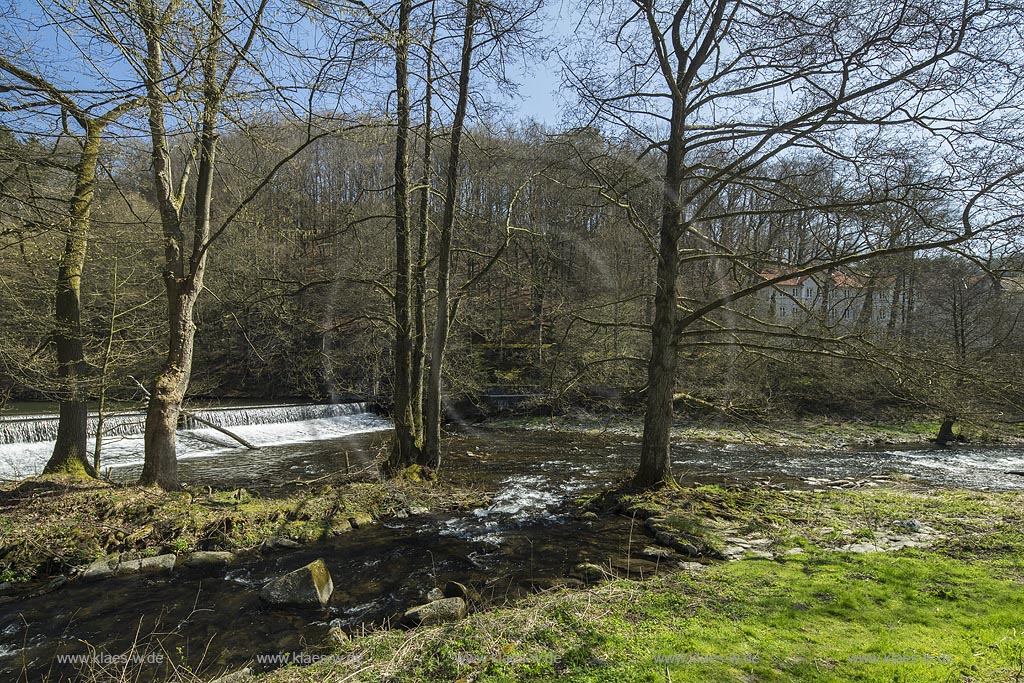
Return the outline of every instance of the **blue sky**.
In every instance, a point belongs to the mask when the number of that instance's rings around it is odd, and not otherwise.
[[[7,6],[14,10],[0,24],[0,41],[5,43],[4,53],[23,51],[17,58],[18,63],[31,68],[38,62],[38,70],[60,87],[71,88],[95,87],[98,91],[120,86],[137,86],[137,78],[127,70],[120,56],[112,55],[107,67],[98,71],[86,64],[72,42],[55,28],[35,25],[43,17],[36,0],[8,0]],[[568,0],[552,0],[542,13],[541,27],[546,34],[542,44],[534,53],[509,66],[519,84],[518,96],[506,99],[507,108],[502,117],[506,121],[536,121],[550,128],[558,128],[562,122],[562,109],[565,98],[559,96],[561,81],[559,71],[560,66],[554,51],[568,41],[574,26]],[[0,3],[0,15],[5,14],[4,5]],[[19,15],[21,20],[10,18]]]

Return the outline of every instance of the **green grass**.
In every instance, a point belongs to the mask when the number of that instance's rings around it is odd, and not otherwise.
[[[724,420],[719,416],[678,421],[674,429],[674,437],[683,441],[723,444],[727,443],[784,447],[825,449],[877,445],[923,445],[936,437],[943,417],[936,415],[929,419],[917,418],[865,421],[834,419],[822,416],[780,417],[744,420],[736,419]],[[563,416],[500,418],[492,422],[494,426],[601,434],[611,427],[614,431],[639,436],[643,423],[633,414],[616,414],[613,419],[580,411],[573,411]],[[1020,443],[1024,438],[1024,425],[989,421],[956,423],[954,431],[971,443]]]
[[[706,487],[620,498],[627,514],[658,514],[686,531],[713,537],[719,528],[771,539],[775,551],[798,546],[807,552],[777,560],[744,560],[640,582],[616,580],[588,590],[562,590],[538,594],[518,604],[471,615],[466,621],[446,627],[373,633],[346,643],[333,662],[273,672],[264,677],[272,683],[309,683],[325,681],[420,681],[701,682],[733,681],[766,683],[791,681],[887,683],[1024,681],[1024,530],[1021,494],[899,488],[811,492]],[[892,529],[892,521],[916,517],[942,534],[933,548],[862,554],[836,552],[847,541]]]
[[[735,681],[881,682],[1013,681],[1024,662],[1024,594],[1019,583],[980,567],[931,553],[905,551],[899,555],[822,554],[781,561],[744,561],[721,565],[696,575],[680,574],[644,583],[615,581],[592,590],[539,595],[517,607],[478,614],[455,626],[410,632],[381,633],[354,641],[341,653],[341,662],[276,671],[265,678],[276,683],[313,682],[354,675],[353,680],[452,681],[676,682]]]

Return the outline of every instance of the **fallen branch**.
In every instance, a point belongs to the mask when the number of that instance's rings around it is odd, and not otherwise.
[[[229,437],[251,450],[258,450],[259,447],[253,444],[236,434],[226,429],[200,417],[193,412],[183,408],[179,411],[187,417],[197,422],[215,430]],[[129,379],[133,381],[144,393],[147,399],[151,396],[143,384],[133,377],[129,375]]]

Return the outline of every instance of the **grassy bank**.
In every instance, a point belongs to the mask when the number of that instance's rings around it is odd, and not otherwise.
[[[351,528],[350,518],[365,523],[418,509],[451,509],[476,506],[484,502],[481,492],[428,483],[355,481],[290,485],[277,491],[251,492],[245,489],[168,492],[100,481],[85,481],[59,476],[44,476],[0,488],[0,582],[20,582],[62,574],[113,552],[129,557],[171,553],[182,554],[198,550],[246,551],[275,536],[308,543],[327,535],[343,533]]]
[[[833,449],[895,445],[925,445],[935,438],[942,419],[937,416],[932,418],[868,421],[837,420],[821,417],[782,417],[770,421],[711,418],[677,421],[673,431],[673,439],[682,442],[727,444],[791,448]],[[488,423],[496,426],[595,433],[612,432],[639,437],[642,433],[642,421],[639,417],[620,414],[598,415],[576,411],[565,415],[549,417],[529,417],[499,418]],[[978,421],[955,425],[955,433],[967,443],[978,444],[1007,445],[1024,443],[1024,424]]]
[[[614,579],[593,589],[544,592],[516,605],[473,615],[463,622],[444,627],[376,633],[346,642],[330,659],[307,667],[288,667],[261,677],[273,683],[308,683],[326,681],[732,681],[1018,681],[1024,679],[1024,621],[1022,495],[894,488],[816,492],[704,488],[618,500],[620,514],[656,516],[722,545],[737,534],[760,543],[774,559],[754,558],[689,569],[643,582]],[[909,517],[930,531],[928,544],[892,552],[843,552],[852,541],[901,533]]]

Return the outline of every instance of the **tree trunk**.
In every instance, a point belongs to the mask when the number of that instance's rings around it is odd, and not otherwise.
[[[452,313],[450,302],[450,277],[453,237],[458,186],[461,141],[468,104],[470,75],[476,14],[476,4],[474,0],[469,0],[466,10],[457,103],[452,126],[446,181],[444,212],[440,230],[437,273],[437,293],[436,316],[433,333],[430,370],[427,388],[425,423],[425,444],[420,463],[436,471],[441,463],[440,432],[443,401],[442,382],[444,358],[450,330]]]
[[[61,383],[58,431],[54,449],[43,473],[62,473],[80,476],[96,475],[87,454],[87,397],[83,382],[86,368],[81,323],[81,279],[86,255],[88,231],[103,125],[90,121],[86,126],[86,136],[76,172],[75,190],[70,206],[69,226],[63,254],[60,261],[55,295],[57,373]]]
[[[157,486],[165,490],[174,490],[178,488],[176,449],[176,433],[182,402],[187,391],[190,379],[195,331],[193,315],[196,292],[182,292],[174,281],[168,280],[167,285],[168,312],[170,323],[167,355],[159,373],[152,383],[147,410],[145,430],[145,461],[139,484],[146,486]]]
[[[655,295],[651,353],[648,366],[648,379],[644,428],[639,466],[630,486],[635,489],[645,489],[672,482],[670,450],[670,439],[673,422],[673,403],[678,356],[677,303],[677,283],[679,275],[679,242],[684,230],[683,170],[685,151],[683,140],[683,120],[684,102],[674,99],[666,161]]]
[[[411,228],[409,218],[409,163],[410,111],[408,81],[409,23],[412,6],[411,0],[401,0],[399,11],[399,24],[397,37],[395,70],[396,78],[396,148],[394,170],[395,239],[396,249],[396,276],[394,298],[395,321],[393,403],[393,418],[395,426],[395,436],[391,454],[386,466],[387,474],[394,474],[418,461],[421,441],[417,434],[412,391],[412,357],[414,349],[411,309],[412,305]]]
[[[431,37],[425,53],[426,75],[424,84],[423,165],[419,203],[417,261],[414,277],[414,347],[411,362],[411,372],[414,431],[418,439],[423,440],[424,424],[424,363],[426,355],[426,308],[425,304],[429,235],[430,198],[432,187],[432,137],[433,53],[437,27],[436,20],[432,25]]]
[[[669,181],[666,180],[666,203],[675,206],[667,206],[662,220],[657,273],[658,287],[656,291],[651,353],[649,361],[647,395],[640,463],[631,485],[635,489],[651,488],[672,481],[670,451],[670,438],[673,421],[673,403],[678,354],[678,338],[676,328],[676,287],[679,269],[678,258],[679,218],[678,199],[670,197]]]
[[[161,25],[157,21],[153,6],[142,3],[143,23],[147,39],[147,91],[155,189],[158,193],[164,241],[164,279],[168,318],[168,345],[165,360],[152,384],[147,411],[145,434],[145,461],[140,484],[171,490],[178,488],[176,452],[176,430],[182,403],[190,382],[195,334],[194,309],[203,285],[209,245],[214,172],[218,139],[217,120],[222,94],[218,76],[218,62],[223,34],[223,0],[212,0],[209,21],[209,38],[202,57],[203,81],[202,123],[197,167],[194,226],[191,237],[191,256],[186,255],[187,245],[181,219],[181,209],[187,177],[183,178],[179,189],[175,190],[171,174],[170,151],[163,111],[165,97],[162,91]]]

